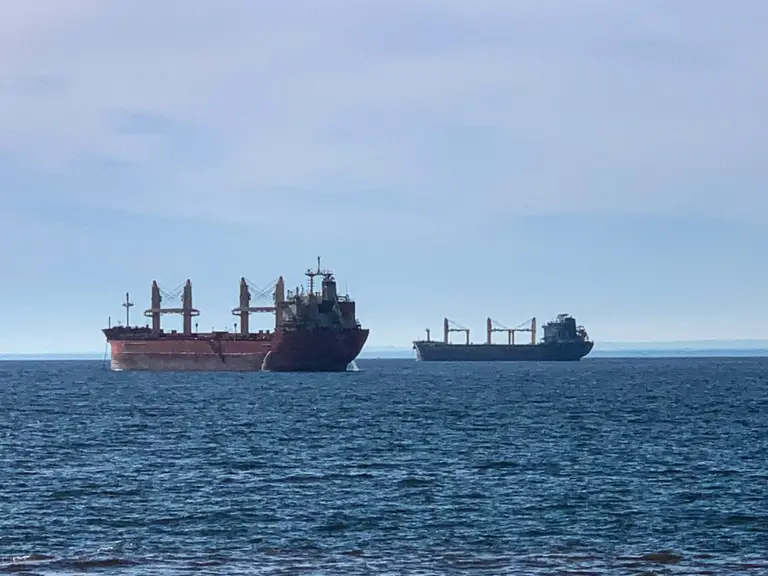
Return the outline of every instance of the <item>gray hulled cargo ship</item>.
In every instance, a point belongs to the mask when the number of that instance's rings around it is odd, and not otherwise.
[[[543,325],[544,337],[537,342],[537,329],[535,316],[525,327],[509,328],[495,322],[490,318],[487,319],[487,338],[484,344],[474,344],[470,342],[470,330],[444,318],[443,341],[431,341],[429,329],[426,340],[413,341],[413,346],[417,353],[417,360],[426,361],[577,361],[590,353],[594,345],[583,326],[577,326],[575,319],[568,314],[559,314],[556,319]],[[466,336],[466,343],[450,343],[449,338],[450,332],[463,332]],[[530,343],[515,343],[515,335],[519,332],[530,333]],[[507,336],[507,343],[493,343],[492,338],[494,332],[505,332]]]

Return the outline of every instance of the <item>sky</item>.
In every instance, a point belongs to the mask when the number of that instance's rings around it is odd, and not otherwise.
[[[135,319],[148,305],[152,279],[170,290],[191,278],[201,328],[231,329],[240,276],[263,288],[282,274],[295,287],[318,256],[356,300],[360,319],[371,331],[368,347],[407,346],[429,326],[437,334],[444,316],[472,329],[474,341],[482,341],[486,315],[512,327],[536,315],[540,324],[562,312],[572,313],[597,342],[768,338],[768,162],[768,38],[764,33],[768,4],[755,0],[737,2],[648,0],[424,0],[417,2],[198,0],[4,0],[0,31],[0,240],[4,249],[0,272],[0,352],[88,352],[103,349],[106,321],[123,318],[122,299],[130,291]],[[180,326],[179,318],[163,319],[169,328]],[[267,328],[264,316],[251,322]]]

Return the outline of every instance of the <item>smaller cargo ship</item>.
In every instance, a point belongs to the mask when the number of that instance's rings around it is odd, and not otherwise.
[[[356,316],[355,302],[347,295],[338,295],[333,272],[321,269],[319,257],[317,270],[308,269],[305,274],[309,277],[309,292],[298,289],[286,292],[282,275],[274,284],[273,303],[269,306],[251,306],[251,289],[245,278],[241,278],[239,306],[231,312],[240,319],[240,330],[230,331],[198,332],[191,319],[201,313],[192,305],[192,284],[188,279],[182,289],[181,308],[163,307],[161,290],[156,281],[152,283],[151,307],[143,313],[151,319],[151,326],[131,326],[129,312],[133,305],[127,293],[123,305],[126,309],[126,326],[110,326],[102,330],[111,348],[111,369],[117,370],[178,371],[344,371],[359,354],[367,340],[370,329],[362,327]],[[274,313],[274,330],[250,331],[249,316],[253,313]],[[183,319],[181,332],[163,330],[160,316],[165,314],[180,314]],[[317,276],[322,276],[322,291],[314,292],[314,281]],[[260,290],[258,295],[264,297],[272,289]]]
[[[426,340],[413,341],[413,346],[417,353],[417,360],[426,361],[577,361],[590,353],[594,345],[583,326],[577,326],[575,319],[570,314],[559,314],[556,319],[543,325],[544,335],[540,342],[536,338],[537,332],[536,317],[532,318],[528,326],[520,328],[508,328],[487,317],[487,335],[485,344],[470,344],[470,330],[444,318],[443,341],[431,341],[429,328]],[[466,336],[466,343],[456,344],[449,342],[450,332],[463,332]],[[506,332],[509,340],[505,344],[493,343],[492,336],[496,332]],[[519,332],[529,332],[531,336],[530,343],[515,343],[515,334]]]

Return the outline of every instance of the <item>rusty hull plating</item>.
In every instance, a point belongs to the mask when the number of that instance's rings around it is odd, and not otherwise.
[[[284,280],[282,276],[274,283],[273,306],[251,306],[252,293],[246,278],[241,278],[239,304],[231,313],[239,318],[239,330],[200,332],[192,328],[192,318],[201,313],[192,305],[192,284],[188,279],[182,289],[181,308],[163,308],[161,290],[156,281],[152,282],[151,305],[143,314],[151,320],[151,326],[130,326],[130,309],[133,305],[126,293],[126,325],[102,329],[111,347],[111,369],[117,370],[184,371],[345,371],[365,345],[370,330],[361,327],[355,315],[355,302],[347,295],[338,295],[332,272],[321,270],[319,257],[317,270],[307,270],[309,289],[307,293],[298,288],[286,296]],[[249,332],[249,318],[251,313],[273,313],[275,320],[274,331]],[[164,331],[161,326],[162,314],[180,314],[183,319],[183,331]],[[322,290],[314,292],[314,279],[322,275]],[[272,289],[271,285],[267,290],[260,290],[257,296],[264,297]]]

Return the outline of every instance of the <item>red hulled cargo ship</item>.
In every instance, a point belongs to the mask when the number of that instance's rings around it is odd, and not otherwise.
[[[251,307],[251,292],[244,277],[240,283],[240,305],[231,312],[240,318],[240,330],[202,333],[192,330],[192,318],[200,314],[193,306],[191,282],[187,280],[182,292],[182,306],[178,308],[163,308],[160,288],[155,281],[152,285],[151,307],[144,314],[152,319],[152,326],[130,326],[129,308],[133,305],[126,294],[126,326],[109,327],[103,330],[111,349],[111,367],[115,370],[182,371],[344,371],[362,350],[370,331],[362,327],[356,317],[355,303],[349,296],[337,294],[336,285],[332,272],[321,270],[318,257],[318,268],[305,273],[309,278],[309,291],[298,289],[286,293],[282,275],[274,285],[273,306]],[[275,323],[274,331],[249,332],[249,317],[250,313],[274,313]],[[183,332],[162,330],[160,318],[164,314],[180,314],[183,318]],[[321,292],[314,292],[314,279],[322,275]]]

